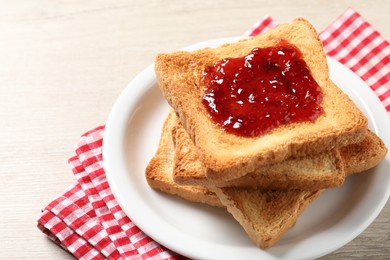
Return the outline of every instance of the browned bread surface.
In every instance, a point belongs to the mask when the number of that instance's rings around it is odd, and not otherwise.
[[[243,227],[249,236],[254,242],[258,246],[262,248],[268,248],[278,241],[285,231],[292,227],[305,208],[320,194],[321,190],[313,191],[301,191],[297,190],[283,191],[275,191],[256,189],[247,189],[231,187],[227,188],[218,188],[212,185],[207,188],[200,186],[182,186],[175,183],[172,178],[174,145],[173,142],[180,142],[177,138],[172,138],[172,132],[177,134],[177,129],[174,114],[171,112],[164,125],[158,150],[148,165],[146,172],[146,176],[151,187],[155,188],[167,193],[180,196],[188,200],[193,201],[203,202],[220,207],[224,206]],[[375,166],[385,157],[387,150],[380,138],[373,133],[369,131],[364,140],[358,145],[350,145],[344,148],[341,153],[343,162],[347,165],[346,169],[348,174],[363,171]],[[194,152],[194,157],[186,157],[188,161],[184,164],[190,168],[192,164],[199,164],[199,161]],[[207,178],[201,167],[196,168],[200,171],[196,174],[198,178]],[[190,146],[189,149],[195,149]]]
[[[210,185],[210,183],[218,187],[268,187],[263,184],[278,186],[281,189],[287,188],[287,183],[290,185],[296,185],[295,189],[315,190],[315,186],[319,189],[324,188],[327,183],[320,183],[319,178],[327,175],[323,174],[330,171],[320,168],[325,166],[332,168],[334,157],[329,153],[323,153],[316,155],[288,160],[272,165],[262,166],[255,171],[237,179],[226,181],[217,181],[208,179],[201,163],[197,156],[196,149],[178,120],[174,128],[175,143],[174,160],[174,179],[176,183],[187,185]],[[338,148],[337,164],[341,164],[339,167],[343,168],[343,174],[348,175],[364,171],[373,167],[383,160],[387,153],[387,149],[382,140],[372,131],[368,130],[365,137],[361,142]],[[317,173],[316,175],[312,174],[312,180],[303,178],[304,174],[311,171],[310,167],[313,167],[312,171]],[[269,170],[270,179],[266,179],[266,174],[261,172]],[[313,181],[313,177],[318,177],[317,182]],[[298,174],[298,178],[293,175]]]
[[[245,230],[248,235],[258,247],[265,249],[275,244],[288,229],[293,226],[305,208],[315,199],[319,196],[322,190],[312,191],[300,191],[296,190],[284,191],[275,191],[255,189],[227,188],[215,188],[213,190],[227,209]]]
[[[204,186],[184,186],[176,184],[173,179],[173,162],[174,150],[172,138],[172,129],[176,122],[176,117],[172,111],[168,116],[164,124],[158,148],[156,154],[150,161],[146,169],[145,174],[149,185],[153,188],[173,195],[177,195],[189,201],[206,203],[212,206],[223,207],[216,195]]]
[[[235,188],[236,187],[224,188],[210,187],[217,195],[227,209],[242,226],[250,238],[254,241],[256,245],[262,248],[268,248],[278,241],[283,234],[291,227],[292,227],[305,208],[314,200],[318,197],[322,190],[312,191],[301,191],[297,190],[283,191],[272,191],[268,190]],[[367,170],[373,168],[383,160],[387,153],[387,149],[382,140],[372,132],[368,131],[365,139],[357,144],[349,145],[340,149],[341,156],[345,166],[346,174],[349,175]]]
[[[384,159],[388,151],[382,139],[377,136],[376,134],[369,130],[368,131],[366,137],[361,142],[343,147],[339,149],[342,160],[345,168],[345,172],[347,176],[352,174],[359,173],[363,171],[368,170],[374,167],[381,161]]]
[[[196,149],[193,144],[187,133],[181,125],[178,120],[174,128],[173,135],[175,139],[174,169],[173,174],[175,182],[186,185],[208,185],[211,183],[218,187],[240,187],[283,190],[295,189],[306,190],[315,190],[340,186],[345,179],[344,166],[338,150],[334,149],[319,154],[297,158],[291,158],[281,162],[270,165],[265,165],[258,168],[253,172],[247,174],[237,179],[225,181],[217,180],[211,180],[206,178],[202,165],[197,156]]]
[[[156,57],[155,64],[156,77],[163,94],[178,115],[184,127],[189,134],[195,145],[201,162],[208,170],[208,177],[217,180],[227,180],[239,178],[249,172],[253,172],[260,166],[282,161],[292,156],[304,156],[314,154],[337,147],[360,141],[365,134],[367,126],[367,120],[348,97],[329,79],[326,57],[321,43],[314,28],[306,20],[299,18],[290,23],[281,25],[265,33],[250,39],[212,49],[208,48],[192,52],[181,51],[168,54],[161,54]],[[264,47],[273,46],[281,37],[299,48],[314,78],[320,86],[324,96],[321,104],[325,112],[313,123],[304,122],[285,125],[276,128],[269,133],[255,138],[246,138],[227,133],[212,122],[202,103],[203,86],[202,75],[204,68],[226,57],[238,57],[246,55],[255,47]]]

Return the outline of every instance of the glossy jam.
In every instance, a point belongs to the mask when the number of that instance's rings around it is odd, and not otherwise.
[[[281,41],[275,47],[255,48],[250,53],[243,57],[223,59],[204,69],[204,75],[203,79],[205,86],[203,98],[203,103],[214,121],[228,132],[241,136],[254,137],[267,133],[279,125],[297,122],[309,121],[313,122],[323,111],[321,106],[322,94],[320,87],[314,79],[298,48],[285,41]]]

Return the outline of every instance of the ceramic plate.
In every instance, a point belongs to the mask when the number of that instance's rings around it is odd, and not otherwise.
[[[350,177],[341,188],[327,190],[305,210],[293,228],[286,232],[279,242],[269,249],[261,250],[253,244],[239,224],[224,210],[200,204],[188,202],[176,197],[163,194],[150,188],[144,177],[145,168],[157,149],[163,123],[169,111],[169,107],[157,86],[152,64],[132,80],[119,97],[112,109],[105,130],[103,146],[104,165],[109,183],[115,197],[122,208],[135,224],[156,241],[170,249],[190,258],[201,259],[281,259],[312,259],[329,253],[343,246],[361,233],[376,217],[384,206],[390,194],[390,160],[389,156],[377,167],[367,172]],[[390,148],[390,129],[388,116],[377,97],[364,82],[348,69],[332,59],[328,59],[331,78],[340,88],[350,96],[369,119],[369,127],[383,139]],[[227,42],[237,41],[238,37],[208,41],[191,46],[186,50],[192,50],[205,47],[214,47]]]

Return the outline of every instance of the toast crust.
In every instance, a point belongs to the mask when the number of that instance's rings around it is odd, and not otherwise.
[[[177,119],[177,123],[173,128],[173,136],[175,148],[173,177],[176,183],[186,185],[207,185],[211,183],[218,187],[232,187],[253,188],[286,190],[292,189],[305,190],[315,190],[341,186],[345,178],[344,165],[338,150],[334,149],[320,154],[298,158],[291,158],[276,164],[262,166],[254,171],[236,179],[225,181],[211,180],[206,177],[201,163],[196,153],[196,149],[188,135]]]
[[[342,170],[342,182],[345,176],[364,171],[373,167],[381,161],[386,155],[388,150],[382,140],[369,129],[364,139],[360,142],[335,149],[335,154],[330,152],[324,152],[320,154],[306,157],[291,159],[275,164],[263,166],[259,168],[255,171],[247,174],[237,179],[226,181],[217,181],[208,179],[201,163],[197,156],[196,149],[178,120],[177,123],[173,128],[173,135],[175,144],[173,178],[176,183],[184,185],[212,185],[220,188],[224,187],[253,188],[285,190],[291,189],[312,191],[337,186],[337,178],[341,177],[331,171],[338,168]],[[318,172],[316,175],[309,173]],[[328,168],[327,172],[324,167]]]
[[[213,206],[225,207],[240,224],[258,247],[265,249],[276,243],[287,230],[295,224],[299,216],[308,205],[319,196],[322,190],[308,191],[292,190],[286,191],[276,190],[248,189],[232,187],[219,188],[209,182],[207,186],[193,186],[179,185],[173,180],[172,173],[174,165],[173,156],[175,147],[173,143],[179,141],[174,136],[177,131],[175,119],[175,115],[171,111],[164,125],[159,146],[155,155],[151,160],[146,170],[146,177],[151,187],[166,193],[180,196],[186,200],[206,203]],[[382,140],[369,130],[364,140],[358,144],[353,144],[339,150],[348,175],[367,170],[375,166],[386,156],[387,150]],[[184,163],[192,173],[194,169],[198,169],[197,177],[206,179],[206,175],[201,166],[195,152],[193,158],[185,157],[188,161]],[[190,168],[198,164],[198,167]]]
[[[155,155],[150,161],[145,171],[146,179],[150,187],[172,195],[177,195],[189,201],[205,203],[212,206],[223,207],[220,201],[214,192],[212,192],[204,186],[195,185],[189,186],[178,185],[173,179],[173,164],[174,148],[172,138],[172,129],[176,122],[175,114],[172,111],[168,116],[164,123],[159,145]]]
[[[294,225],[299,217],[307,206],[319,196],[323,190],[311,191],[294,190],[284,191],[275,190],[247,189],[231,187],[220,188],[213,186],[208,187],[215,192],[222,203],[233,216],[238,221],[255,244],[262,249],[268,248],[276,243],[286,231]],[[357,144],[351,144],[340,149],[340,153],[348,176],[357,173],[371,169],[381,162],[385,157],[388,150],[381,139],[369,130],[364,140]]]
[[[384,159],[387,154],[388,150],[384,143],[382,139],[377,136],[376,134],[369,130],[368,131],[366,137],[361,142],[343,147],[339,149],[342,160],[345,168],[345,172],[347,176],[365,171],[375,167],[380,162]]]
[[[299,191],[297,190],[285,191],[255,190],[235,188],[215,188],[213,190],[235,219],[239,222],[253,242],[259,247],[263,249],[268,248],[276,243],[286,231],[294,225],[299,217],[306,207],[320,195],[321,190],[313,191]]]
[[[155,64],[156,78],[164,96],[177,113],[184,127],[197,148],[197,153],[202,163],[207,170],[207,177],[214,180],[229,180],[236,179],[261,166],[282,161],[290,157],[300,157],[359,142],[365,135],[367,127],[367,119],[352,102],[329,78],[326,57],[321,43],[314,28],[306,20],[299,18],[288,24],[284,24],[256,37],[230,44],[226,44],[214,49],[208,48],[192,52],[176,52],[169,54],[161,54],[156,57]],[[255,47],[262,47],[273,46],[281,37],[298,47],[314,78],[320,86],[323,93],[322,106],[325,112],[314,122],[293,123],[275,128],[270,133],[254,138],[241,137],[227,133],[212,122],[202,103],[203,86],[202,75],[204,67],[211,65],[225,57],[239,57],[248,53]]]

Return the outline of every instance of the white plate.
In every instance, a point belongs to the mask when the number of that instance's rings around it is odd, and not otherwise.
[[[125,89],[116,102],[111,112],[105,129],[103,151],[105,169],[109,183],[115,197],[122,208],[132,221],[148,235],[161,244],[187,257],[199,259],[274,259],[278,258],[293,259],[310,259],[327,254],[343,246],[361,233],[376,217],[384,206],[390,194],[390,157],[388,156],[379,166],[367,173],[351,176],[341,188],[326,191],[306,209],[294,227],[284,234],[280,241],[268,250],[261,250],[252,243],[240,226],[225,210],[195,203],[190,203],[176,197],[163,194],[151,189],[145,180],[144,173],[147,164],[154,154],[158,145],[163,122],[169,109],[157,86],[152,65],[138,75]],[[332,80],[350,96],[369,119],[369,127],[383,139],[390,148],[390,126],[388,116],[379,100],[365,83],[353,73],[337,62],[329,58],[330,73]],[[227,42],[237,41],[238,37],[205,42],[188,47],[187,51],[205,47],[214,47]]]

